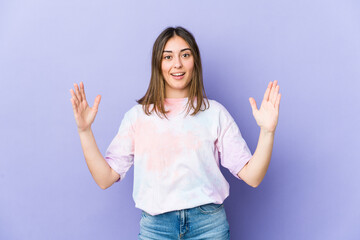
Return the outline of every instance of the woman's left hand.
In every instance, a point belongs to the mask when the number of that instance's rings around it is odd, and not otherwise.
[[[252,108],[253,115],[258,125],[261,129],[274,134],[278,121],[279,107],[281,96],[279,92],[279,85],[277,85],[277,80],[273,81],[275,82],[270,82],[265,92],[263,100],[261,104],[260,109],[257,109],[256,101],[251,97],[249,98],[250,104]]]

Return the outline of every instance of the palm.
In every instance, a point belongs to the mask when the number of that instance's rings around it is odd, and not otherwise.
[[[74,85],[75,89],[75,93],[72,89],[70,90],[72,95],[71,102],[72,102],[74,115],[78,129],[78,130],[82,131],[87,129],[90,128],[90,127],[94,120],[98,110],[98,106],[100,102],[100,95],[96,97],[93,107],[90,107],[87,102],[85,95],[84,86],[82,82],[80,84],[80,90],[76,83]]]
[[[96,115],[96,113],[93,108],[89,107],[88,104],[86,100],[82,100],[78,106],[77,111],[77,113],[75,113],[75,118],[79,128],[83,128],[92,123]]]
[[[254,99],[252,98],[249,99],[252,109],[254,117],[259,127],[269,132],[274,132],[276,128],[278,120],[279,107],[281,96],[279,92],[279,85],[277,85],[277,81],[275,79],[274,83],[270,82],[265,92],[263,100],[261,104],[260,109],[257,109],[256,103]]]

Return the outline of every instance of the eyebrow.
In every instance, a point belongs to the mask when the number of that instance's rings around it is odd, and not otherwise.
[[[180,51],[181,52],[182,52],[186,50],[190,50],[191,52],[191,49],[189,48],[185,48]],[[165,50],[162,52],[167,52],[172,53],[172,51],[170,50]]]

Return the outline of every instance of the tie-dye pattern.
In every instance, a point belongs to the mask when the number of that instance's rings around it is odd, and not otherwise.
[[[237,124],[224,106],[214,100],[209,100],[210,108],[199,112],[194,116],[186,115],[186,108],[187,98],[180,98],[176,99],[166,98],[165,109],[170,110],[169,119],[159,117],[154,113],[149,116],[144,113],[141,105],[136,105],[126,112],[122,121],[118,132],[106,152],[105,158],[108,163],[120,176],[120,181],[124,178],[130,167],[134,164],[134,176],[133,197],[136,207],[154,215],[170,211],[190,208],[209,203],[222,203],[229,196],[229,185],[219,169],[219,159],[222,166],[226,167],[236,178],[241,179],[236,175],[250,159],[252,155],[238,128]]]

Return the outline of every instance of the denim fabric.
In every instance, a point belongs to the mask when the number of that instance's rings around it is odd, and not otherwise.
[[[140,225],[140,232],[138,236],[138,240],[180,240],[187,239],[196,240],[200,239],[205,240],[230,240],[230,235],[229,226],[223,204],[211,203],[192,208],[174,211],[164,213],[153,216],[143,210]]]

